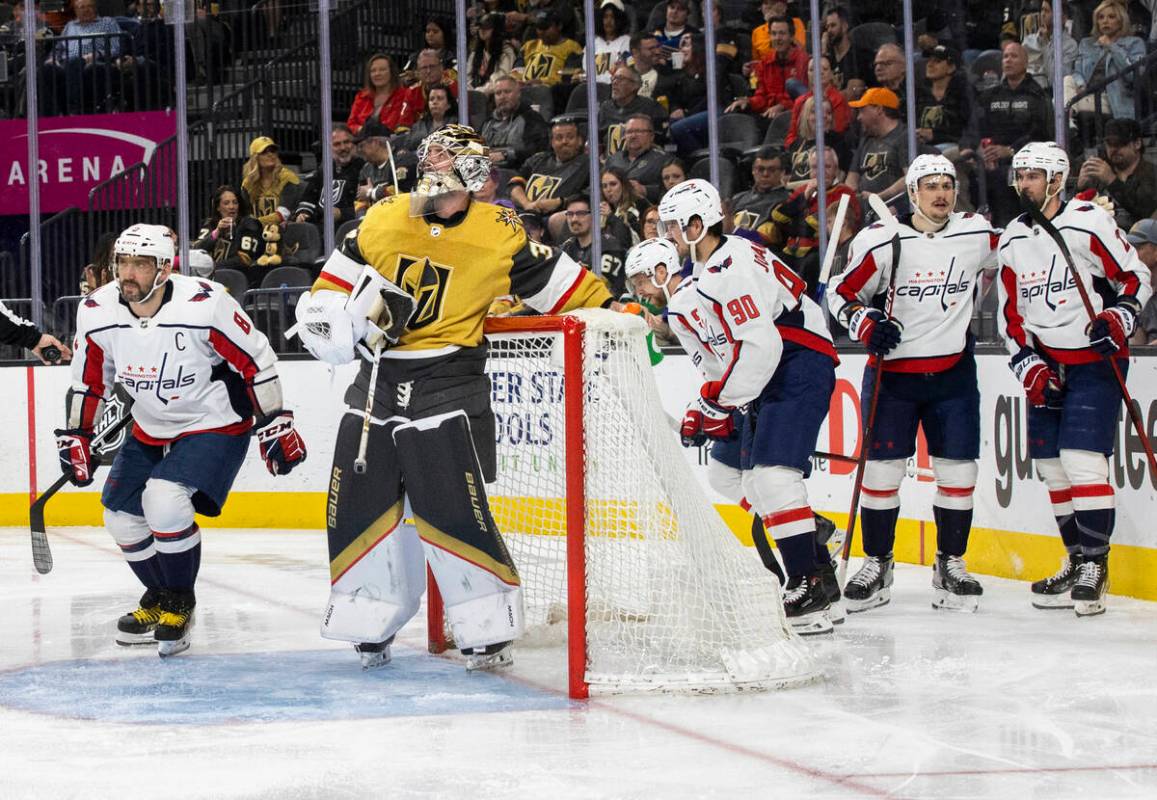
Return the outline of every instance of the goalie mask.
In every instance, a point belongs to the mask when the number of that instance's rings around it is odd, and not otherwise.
[[[426,137],[417,149],[418,171],[417,185],[411,195],[411,210],[414,215],[422,215],[429,211],[429,200],[455,192],[475,192],[483,187],[491,171],[491,163],[484,140],[471,126],[456,124],[450,124]]]
[[[114,271],[119,291],[126,301],[133,303],[143,303],[149,300],[155,291],[167,281],[175,260],[175,247],[168,228],[162,225],[136,224],[124,230],[116,240],[113,253]],[[152,258],[157,271],[149,284],[142,285],[138,280],[140,273],[134,270],[134,279],[121,274],[122,259],[135,259]],[[139,297],[131,297],[132,294],[139,294]]]

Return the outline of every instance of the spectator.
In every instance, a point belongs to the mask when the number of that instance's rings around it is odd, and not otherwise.
[[[1145,43],[1139,38],[1130,34],[1131,24],[1127,10],[1116,0],[1103,0],[1093,11],[1095,34],[1080,40],[1073,76],[1076,90],[1083,89],[1119,72],[1145,56]],[[1134,88],[1138,75],[1131,73],[1103,87],[1109,108],[1101,110],[1105,115],[1115,118],[1135,119]]]
[[[617,67],[626,64],[631,55],[629,22],[622,0],[602,0],[599,7],[599,12],[595,19],[595,35],[594,39],[596,82],[609,84]],[[584,50],[584,68],[586,63]]]
[[[580,63],[582,48],[575,40],[562,37],[562,26],[559,14],[553,10],[538,13],[535,19],[535,27],[537,38],[530,39],[523,44],[522,55],[524,64],[523,79],[525,83],[552,86],[558,86],[562,80],[564,68],[569,68]]]
[[[705,52],[703,35],[697,33],[686,35],[680,45],[683,63],[682,70],[674,74],[670,81],[665,82],[670,112],[670,136],[676,144],[679,154],[685,157],[706,146],[708,121]],[[731,84],[723,70],[716,70],[717,88],[717,98],[720,105],[727,105],[735,95]]]
[[[792,39],[801,47],[807,48],[807,31],[804,22],[798,17],[788,17],[788,3],[784,0],[760,0],[760,13],[764,22],[751,31],[751,56],[754,61],[759,61],[770,56],[774,49],[770,31],[770,20],[780,18],[788,18],[790,22]]]
[[[906,58],[903,50],[899,45],[892,43],[885,43],[877,49],[873,63],[874,74],[877,85],[890,90],[896,95],[899,100],[901,108],[905,107],[906,77]]]
[[[666,5],[665,20],[665,27],[654,31],[660,46],[667,51],[672,68],[677,70],[684,68],[683,59],[678,53],[683,36],[689,33],[698,33],[697,29],[688,24],[690,9],[689,0],[668,0]]]
[[[496,80],[501,76],[510,74],[518,54],[506,38],[504,14],[498,13],[488,13],[482,17],[478,24],[478,33],[472,44],[468,57],[468,84],[470,89],[480,91],[488,95],[493,94]]]
[[[623,146],[605,160],[607,168],[621,169],[632,185],[635,194],[646,198],[653,203],[657,203],[663,194],[662,171],[667,161],[666,153],[655,147],[654,121],[648,114],[634,114],[627,119],[623,128]]]
[[[662,64],[661,59],[663,52],[654,33],[644,33],[633,34],[630,39],[631,64],[639,75],[641,83],[639,93],[642,97],[654,98],[657,85],[661,76],[658,66]]]
[[[24,24],[26,4],[24,0],[18,0],[11,7],[11,18],[0,26],[0,43],[7,45],[17,45],[24,39]],[[39,41],[52,36],[52,32],[45,23],[44,15],[40,8],[40,0],[35,0],[34,4],[36,21],[35,36]]]
[[[658,207],[652,205],[647,208],[642,215],[641,226],[641,237],[643,240],[659,238],[660,234],[659,230],[660,224],[660,220]]]
[[[114,258],[114,251],[115,241],[119,236],[119,232],[108,232],[101,235],[94,246],[93,257],[90,263],[85,266],[79,289],[81,295],[86,295],[115,279]]]
[[[367,60],[363,88],[356,94],[347,122],[347,127],[356,134],[370,117],[377,120],[390,132],[408,127],[416,120],[421,110],[408,104],[408,91],[402,86],[393,59],[386,54],[375,54]]]
[[[821,79],[825,101],[825,108],[830,109],[830,117],[825,112],[825,132],[846,133],[851,123],[851,111],[844,96],[833,84],[833,74],[827,57],[821,59]],[[814,61],[809,58],[807,68],[807,80],[810,90],[795,99],[792,108],[792,117],[784,143],[789,148],[799,135],[799,127],[801,114],[805,102],[815,94],[811,88],[813,76]]]
[[[448,125],[458,121],[458,109],[456,100],[452,95],[449,89],[443,86],[436,86],[430,89],[422,114],[409,130],[396,136],[395,150],[397,154],[414,153],[426,136]]]
[[[159,109],[171,105],[175,68],[172,27],[164,21],[159,0],[142,0],[140,7],[141,13],[125,54],[117,60],[117,65],[125,78],[123,83],[129,107],[135,110]]]
[[[292,170],[282,164],[277,145],[270,137],[260,136],[252,140],[249,147],[249,158],[243,169],[242,190],[255,216],[263,226],[283,223],[290,218],[290,209],[296,207],[302,191],[301,180]]]
[[[550,136],[548,123],[522,99],[520,83],[513,76],[505,75],[494,79],[494,111],[481,127],[480,133],[487,144],[492,162],[508,169],[518,169],[528,157],[547,148]]]
[[[511,200],[502,197],[500,193],[501,176],[497,167],[492,167],[482,188],[473,193],[472,200],[503,206],[517,212],[517,208]]]
[[[791,111],[794,99],[807,90],[807,69],[808,57],[806,51],[793,40],[789,21],[782,16],[768,21],[773,52],[755,65],[753,72],[756,78],[755,90],[751,97],[740,97],[724,109],[728,112],[749,110],[770,119],[782,113]]]
[[[251,216],[250,209],[243,193],[238,192],[233,186],[221,185],[212,194],[209,213],[192,247],[209,253],[216,268],[225,268],[249,270],[262,250],[262,225]]]
[[[328,196],[331,200],[333,221],[338,225],[354,219],[355,213],[354,209],[361,172],[365,162],[357,153],[357,146],[348,126],[336,123],[331,134],[331,150],[333,161],[332,185],[328,188]],[[294,213],[294,221],[322,226],[326,188],[323,183],[323,172],[320,164],[307,182]]]
[[[508,30],[520,30],[523,25],[527,26],[523,39],[530,38],[536,18],[540,13],[548,12],[556,16],[560,23],[560,35],[565,38],[577,40],[581,34],[580,21],[573,0],[502,0],[507,9]],[[524,6],[524,13],[510,13],[510,8]],[[515,27],[511,28],[512,20]]]
[[[211,79],[218,84],[221,80],[223,71],[227,65],[228,41],[231,30],[219,19],[220,9],[218,3],[205,0],[195,0],[195,11],[193,23],[186,27],[189,49],[192,59],[195,82],[203,84]],[[145,3],[154,3],[159,6],[160,0],[144,0]]]
[[[972,100],[970,88],[967,79],[957,71],[960,65],[959,56],[953,48],[938,44],[929,54],[925,67],[926,83],[918,87],[916,96],[917,140],[923,144],[953,146],[957,145],[971,116]]]
[[[612,154],[618,151],[622,144],[623,126],[628,118],[638,114],[645,114],[650,117],[655,128],[660,128],[667,120],[667,112],[659,103],[650,98],[640,96],[638,92],[641,85],[640,77],[633,67],[621,65],[615,69],[611,84],[611,97],[599,104],[598,118],[603,134],[607,153]]]
[[[766,244],[779,244],[771,218],[772,210],[788,197],[790,191],[784,186],[785,162],[783,154],[771,145],[764,145],[756,153],[751,169],[753,184],[751,189],[735,196],[732,201],[734,228],[757,232]]]
[[[785,171],[786,180],[790,183],[809,180],[811,176],[811,168],[809,164],[809,154],[816,145],[816,120],[814,96],[808,96],[804,102],[799,127],[799,135],[788,148],[786,154],[788,166]],[[831,104],[825,99],[823,105],[825,120],[825,147],[831,147],[836,153],[839,166],[845,169],[851,164],[851,152],[844,135],[833,129]]]
[[[566,200],[565,211],[566,226],[571,236],[560,245],[563,251],[586,269],[601,277],[607,283],[613,297],[618,298],[626,294],[626,283],[623,268],[626,252],[626,246],[607,233],[601,234],[601,264],[596,267],[592,266],[592,252],[593,236],[589,198],[585,195],[575,195]]]
[[[455,50],[448,45],[452,37],[452,31],[446,20],[438,16],[428,18],[424,28],[424,47],[410,56],[403,69],[403,73],[407,75],[417,75],[418,59],[422,51],[431,50],[436,55],[443,69],[454,71],[456,65]]]
[[[857,193],[863,203],[866,193],[876,193],[888,199],[904,191],[904,177],[909,161],[905,131],[901,123],[900,100],[894,92],[884,87],[874,87],[867,90],[860,100],[851,102],[850,106],[859,110],[858,117],[862,134],[862,140],[852,159],[846,182]]]
[[[663,163],[661,171],[662,191],[660,195],[679,183],[687,179],[687,170],[686,165],[680,158],[672,156]]]
[[[639,240],[642,214],[649,205],[645,197],[638,195],[622,168],[608,167],[603,170],[600,177],[600,185],[602,197],[600,216],[604,232],[612,235],[625,247],[633,246]]]
[[[1047,0],[1043,0],[1040,7],[1038,26],[1036,31],[1026,36],[1023,41],[1028,59],[1027,71],[1041,87],[1047,90],[1051,89],[1054,70],[1054,45],[1052,39],[1053,17],[1052,4]],[[1078,44],[1066,28],[1063,32],[1062,45],[1062,76],[1072,76],[1078,53]],[[1062,19],[1067,25],[1068,17],[1068,8],[1062,3]]]
[[[1104,154],[1087,158],[1078,172],[1077,190],[1094,189],[1111,197],[1116,207],[1115,214],[1119,226],[1128,229],[1134,222],[1150,217],[1157,209],[1157,171],[1144,157],[1143,133],[1139,124],[1133,119],[1110,119],[1104,126]]]
[[[97,0],[74,0],[75,19],[66,23],[50,56],[41,68],[40,77],[44,101],[42,114],[52,116],[64,113],[71,115],[94,111],[100,100],[106,97],[111,66],[121,56],[123,33],[114,18],[97,16]]]
[[[832,66],[833,76],[833,84],[845,94],[846,99],[858,98],[863,92],[870,78],[874,77],[871,69],[873,54],[854,47],[849,31],[850,29],[847,10],[841,6],[834,6],[824,13],[824,27],[821,39],[821,48]]]
[[[395,183],[400,184],[405,178],[401,167],[397,167],[399,175],[395,176],[390,160],[389,133],[385,126],[375,120],[369,120],[355,137],[364,163],[358,177],[358,184],[355,203],[355,215],[361,217],[373,203],[395,193]]]
[[[1019,212],[1019,203],[1015,193],[1008,184],[1007,174],[1014,152],[1029,141],[1050,141],[1053,137],[1053,112],[1051,99],[1027,72],[1027,55],[1023,46],[1015,42],[1009,42],[1004,45],[1002,56],[1003,77],[998,85],[981,93],[976,104],[977,118],[977,135],[981,138],[979,151],[986,174],[986,198],[991,210],[993,225],[1003,226]]]
[[[419,82],[408,89],[407,106],[414,109],[415,118],[426,108],[426,100],[431,90],[440,87],[447,89],[451,96],[457,98],[457,84],[454,73],[445,69],[439,57],[435,51],[427,49],[419,53],[416,60]]]
[[[1138,256],[1150,271],[1152,287],[1157,290],[1157,219],[1147,218],[1134,223],[1126,237],[1129,243],[1136,248]],[[1154,292],[1144,307],[1138,319],[1135,332],[1130,343],[1140,345],[1157,345],[1157,291]]]
[[[584,145],[583,126],[573,118],[558,118],[551,126],[551,151],[534,154],[526,160],[521,175],[513,177],[509,182],[511,198],[520,210],[533,212],[542,216],[555,215],[562,210],[564,198],[587,191],[589,186],[589,170],[583,154]],[[556,215],[549,223],[548,229],[556,242],[562,234],[565,219]]]

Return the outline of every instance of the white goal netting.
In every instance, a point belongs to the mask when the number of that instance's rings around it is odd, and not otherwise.
[[[489,371],[497,426],[498,480],[489,490],[492,510],[522,577],[531,639],[545,628],[563,630],[568,611],[567,574],[567,448],[581,447],[582,484],[585,490],[585,577],[586,682],[594,689],[629,691],[656,689],[720,690],[794,685],[813,678],[816,670],[807,650],[785,622],[778,583],[728,530],[692,474],[660,402],[645,344],[646,325],[638,317],[599,310],[577,312],[583,323],[583,408],[568,407],[564,388],[573,377],[564,370],[562,333],[526,331],[490,334]],[[584,442],[566,441],[567,418],[582,413]]]

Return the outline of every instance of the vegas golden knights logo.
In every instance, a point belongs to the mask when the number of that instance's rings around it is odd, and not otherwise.
[[[792,163],[791,170],[792,177],[804,180],[810,178],[809,148],[801,148],[793,153],[791,156]]]
[[[549,53],[541,52],[531,56],[525,65],[524,72],[524,80],[538,80],[545,81],[549,80],[554,71],[554,67],[556,56]]]
[[[880,178],[886,174],[888,167],[888,156],[887,152],[872,152],[865,154],[861,171],[862,178],[871,180]]]
[[[733,219],[735,227],[751,230],[756,230],[761,216],[751,211],[744,210],[735,213]]]
[[[553,198],[562,181],[561,177],[549,175],[533,174],[527,184],[526,193],[528,197],[531,201]]]
[[[452,271],[450,267],[433,263],[427,258],[418,258],[403,255],[399,257],[398,284],[402,289],[415,298],[415,310],[406,328],[414,330],[424,327],[440,319]]]
[[[279,197],[270,195],[259,195],[255,204],[254,217],[263,217],[277,212]]]
[[[919,127],[926,128],[937,128],[944,124],[944,108],[941,106],[931,106],[925,108],[920,118]]]
[[[607,151],[609,155],[619,151],[622,147],[623,143],[624,124],[615,124],[608,127],[607,134]]]

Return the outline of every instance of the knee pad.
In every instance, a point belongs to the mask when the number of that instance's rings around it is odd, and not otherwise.
[[[898,492],[906,472],[906,459],[891,459],[889,460],[869,460],[866,465],[862,486],[861,505],[865,508],[877,510],[886,510],[898,508],[900,504]]]
[[[121,550],[127,561],[142,561],[155,555],[154,539],[149,525],[144,517],[123,512],[105,509],[104,514],[105,526]]]
[[[1107,457],[1100,453],[1084,450],[1060,449],[1060,463],[1071,484],[1071,495],[1073,508],[1078,512],[1113,508],[1115,504],[1114,492],[1108,481],[1109,469]]]
[[[807,506],[808,502],[802,471],[790,467],[778,466],[758,466],[742,473],[742,488],[746,497],[756,512],[763,516],[785,509]]]
[[[1060,458],[1035,459],[1036,466],[1040,476],[1045,482],[1050,491],[1069,491],[1071,483],[1062,465]]]
[[[142,504],[145,519],[152,531],[159,532],[174,532],[186,530],[194,524],[194,508],[191,499],[195,489],[168,480],[151,478],[146,483],[142,496]]]
[[[932,464],[937,485],[937,493],[934,503],[942,508],[958,510],[969,510],[973,508],[973,494],[978,473],[978,466],[976,460],[958,460],[933,457]]]
[[[734,502],[739,502],[745,497],[743,472],[713,459],[709,459],[707,469],[708,482],[711,488],[727,499]]]

